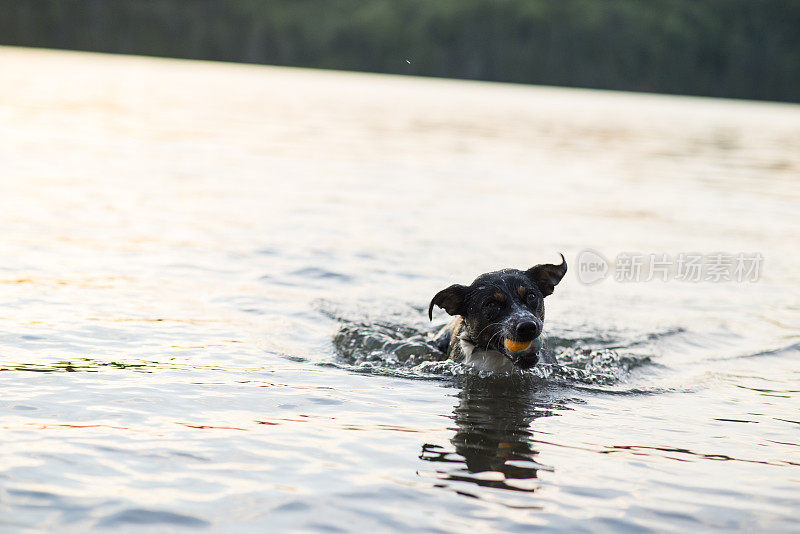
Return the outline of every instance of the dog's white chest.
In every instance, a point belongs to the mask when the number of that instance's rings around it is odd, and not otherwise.
[[[472,367],[479,371],[492,372],[509,372],[514,370],[514,364],[500,352],[491,350],[487,351],[479,350],[475,350],[473,345],[460,339],[461,348],[464,355],[463,363]]]

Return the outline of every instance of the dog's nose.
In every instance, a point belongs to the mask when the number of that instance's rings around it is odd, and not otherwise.
[[[530,340],[534,339],[540,335],[541,331],[540,325],[535,322],[531,321],[526,321],[518,324],[516,328],[516,335],[517,339],[522,340]]]

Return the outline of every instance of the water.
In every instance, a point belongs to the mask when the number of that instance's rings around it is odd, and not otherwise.
[[[519,531],[534,527],[555,531],[793,531],[800,502],[800,255],[800,106],[503,85],[3,48],[0,52],[0,177],[0,375],[1,381],[0,530],[17,532],[98,530],[301,531]],[[430,347],[431,333],[447,319],[439,312],[429,324],[426,305],[437,290],[490,270],[556,261],[564,252],[571,270],[547,302],[546,348],[559,362],[511,376],[483,376],[441,359]],[[618,253],[762,253],[764,261],[756,283],[578,281],[576,257],[588,247],[614,259]]]

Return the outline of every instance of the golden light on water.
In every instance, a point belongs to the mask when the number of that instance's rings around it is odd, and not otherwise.
[[[413,508],[417,528],[518,530],[537,525],[570,531],[590,519],[636,528],[789,524],[798,506],[794,470],[797,393],[798,270],[793,244],[800,233],[800,106],[510,85],[8,48],[0,48],[0,230],[0,368],[4,382],[0,512],[23,525],[84,528],[147,520],[156,524],[231,528],[314,526],[321,517],[360,529],[407,526]],[[425,309],[434,292],[452,283],[467,283],[482,271],[557,261],[563,251],[572,269],[547,302],[546,344],[557,349],[566,370],[542,380],[499,383],[459,374],[446,365],[406,366],[400,357],[421,347],[445,317],[428,324]],[[588,247],[600,253],[756,252],[764,256],[764,276],[752,284],[579,283],[573,258]]]

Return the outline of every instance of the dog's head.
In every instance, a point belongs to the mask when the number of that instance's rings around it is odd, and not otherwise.
[[[502,353],[518,367],[525,369],[536,365],[539,359],[538,350],[541,345],[537,340],[542,332],[545,315],[544,298],[553,293],[554,287],[561,281],[567,270],[566,260],[561,254],[561,265],[541,264],[524,271],[513,269],[506,269],[481,275],[469,286],[455,284],[437,293],[430,302],[429,315],[432,319],[433,306],[438,306],[451,315],[463,317],[465,340],[480,350],[492,350]]]

